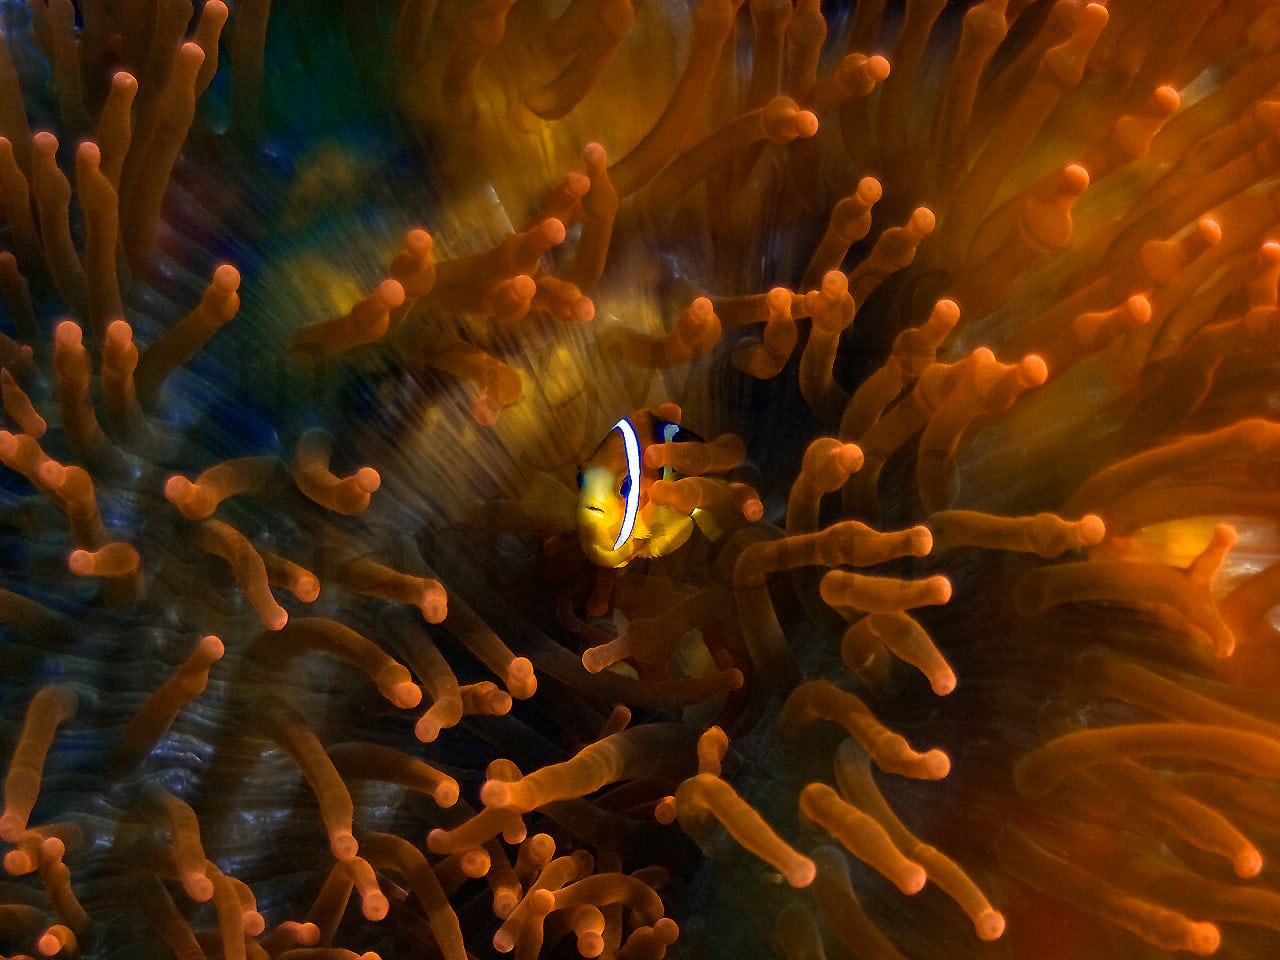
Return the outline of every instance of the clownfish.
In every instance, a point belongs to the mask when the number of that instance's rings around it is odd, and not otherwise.
[[[579,492],[576,518],[579,540],[589,560],[608,569],[622,567],[636,557],[649,558],[662,556],[679,548],[688,540],[698,519],[698,510],[686,515],[650,501],[650,490],[654,481],[675,479],[677,475],[670,467],[654,468],[644,466],[644,452],[652,443],[697,442],[702,438],[644,409],[617,421],[581,469],[577,478]]]

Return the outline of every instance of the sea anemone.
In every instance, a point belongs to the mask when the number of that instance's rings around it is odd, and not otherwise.
[[[1280,908],[1274,865],[1280,770],[1277,637],[1277,283],[1280,278],[1280,6],[1260,0],[1162,4],[1039,0],[819,3],[814,0],[376,2],[13,0],[0,5],[0,455],[2,812],[0,951],[25,956],[444,957],[1061,957],[1275,954]],[[642,532],[579,519],[574,477],[626,417],[672,426],[627,460]]]

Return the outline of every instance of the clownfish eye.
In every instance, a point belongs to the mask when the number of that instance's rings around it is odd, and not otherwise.
[[[624,498],[628,497],[631,489],[631,479],[629,475],[622,482],[619,488],[619,495]]]
[[[576,476],[576,484],[578,489],[582,489],[584,485],[584,478],[583,474],[580,470]]]

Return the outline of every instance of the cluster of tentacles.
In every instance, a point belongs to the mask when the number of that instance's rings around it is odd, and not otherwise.
[[[815,0],[703,0],[695,5],[604,0],[383,4],[326,22],[355,51],[380,29],[391,137],[432,143],[415,176],[438,191],[418,227],[410,203],[361,221],[376,236],[309,294],[295,233],[355,162],[303,143],[279,217],[230,213],[217,202],[219,179],[238,197],[280,158],[272,137],[273,48],[265,0],[30,0],[9,10],[0,44],[0,353],[4,787],[0,951],[26,956],[373,957],[759,955],[766,941],[789,960],[983,955],[988,940],[1022,956],[1268,955],[1280,925],[1274,864],[1280,749],[1276,468],[1280,252],[1280,7],[1265,0],[1196,0],[1172,18],[1139,1],[985,0],[959,12],[940,0],[820,6]],[[660,408],[713,440],[653,444],[654,504],[713,521],[672,554],[607,572],[587,565],[574,534],[573,473],[619,415]],[[276,10],[277,44],[300,15]]]

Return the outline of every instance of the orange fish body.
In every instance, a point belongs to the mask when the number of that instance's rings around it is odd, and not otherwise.
[[[666,555],[685,543],[693,531],[694,518],[650,501],[650,491],[655,480],[672,478],[670,468],[651,468],[644,465],[644,452],[651,444],[698,439],[680,427],[644,409],[618,421],[580,471],[577,524],[580,542],[590,561],[607,568],[623,567],[636,557],[648,558]]]

